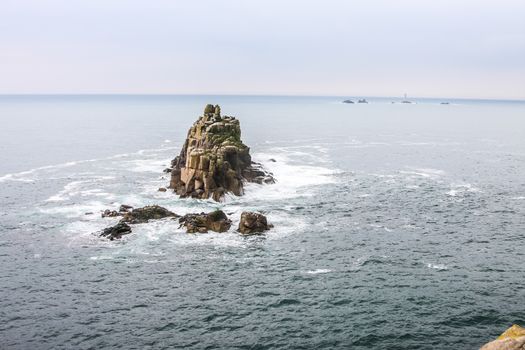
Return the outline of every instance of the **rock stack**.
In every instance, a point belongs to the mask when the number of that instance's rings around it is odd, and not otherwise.
[[[259,184],[276,182],[271,174],[263,170],[261,165],[252,161],[249,153],[249,149],[241,140],[241,133],[239,121],[232,116],[221,116],[221,107],[208,104],[205,108],[203,114],[190,128],[180,154],[172,162],[170,188],[181,197],[189,197],[205,199],[212,197],[215,201],[221,201],[226,193],[231,193],[240,197],[244,193],[243,186],[244,181],[260,183]]]

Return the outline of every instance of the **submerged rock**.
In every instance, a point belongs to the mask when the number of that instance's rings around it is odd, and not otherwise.
[[[525,328],[521,327],[517,325],[513,325],[503,333],[495,340],[484,345],[480,350],[525,350]]]
[[[111,240],[118,239],[119,239],[124,235],[130,234],[132,230],[131,231],[131,227],[127,224],[123,222],[120,222],[115,225],[104,229],[100,234],[99,236],[104,237],[106,237]]]
[[[210,230],[216,232],[225,232],[229,230],[231,226],[231,221],[224,212],[220,210],[217,210],[209,213],[191,214],[187,214],[180,218],[179,221],[181,225],[186,227],[186,233],[206,233]]]
[[[226,193],[231,193],[240,197],[244,193],[243,182],[271,183],[275,181],[271,173],[266,172],[261,165],[252,162],[248,147],[241,142],[241,133],[239,121],[233,117],[221,115],[220,107],[208,104],[205,108],[204,113],[193,125],[189,130],[185,142],[179,155],[172,162],[171,178],[169,187],[182,197],[189,197],[205,199],[212,198],[217,201],[221,201]]]
[[[242,212],[241,217],[238,229],[239,232],[244,235],[248,235],[259,234],[263,232],[268,230],[274,226],[267,223],[267,218],[263,215],[259,213],[251,212]]]
[[[126,222],[132,224],[146,223],[150,220],[155,220],[169,217],[173,217],[175,218],[180,216],[172,212],[167,209],[157,205],[153,205],[149,206],[146,206],[142,208],[137,208],[125,214],[120,222]]]

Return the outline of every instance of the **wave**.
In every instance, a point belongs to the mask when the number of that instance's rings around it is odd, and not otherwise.
[[[335,175],[340,171],[336,169],[320,166],[308,165],[296,160],[303,152],[280,152],[276,153],[271,152],[265,153],[257,153],[253,155],[254,160],[261,163],[268,171],[272,172],[276,180],[276,184],[270,185],[261,185],[250,183],[246,184],[246,192],[244,197],[248,200],[268,201],[283,200],[304,196],[312,196],[316,188],[320,186],[335,183],[336,181]],[[311,153],[309,156],[314,157]],[[316,158],[324,158],[319,156]]]
[[[445,193],[449,196],[454,197],[455,197],[471,193],[481,192],[482,191],[478,188],[469,183],[464,183],[466,184],[452,184],[450,190]]]
[[[403,170],[398,172],[402,174],[413,175],[414,175],[426,178],[436,179],[446,174],[445,171],[439,169],[427,168],[414,168],[406,167],[410,170]]]
[[[448,270],[448,267],[444,264],[438,264],[428,263],[426,264],[427,268],[429,268],[441,271],[446,270]]]
[[[309,270],[305,272],[308,274],[324,274],[332,272],[332,270],[328,269],[317,269],[313,270]]]
[[[140,150],[136,152],[116,154],[111,156],[100,158],[72,161],[56,164],[43,166],[19,172],[5,174],[0,177],[0,183],[8,181],[29,182],[33,182],[37,179],[33,178],[26,178],[28,175],[32,175],[41,171],[61,169],[83,164],[101,161],[111,160],[129,157],[136,155],[142,155],[149,152],[157,152],[162,151],[175,150],[179,147],[162,147],[160,148],[155,148],[144,150]]]

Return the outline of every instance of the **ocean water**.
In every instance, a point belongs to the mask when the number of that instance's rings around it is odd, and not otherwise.
[[[391,99],[369,99],[369,104],[346,105],[337,97],[139,96],[2,96],[0,100],[0,348],[13,349],[213,349],[476,349],[515,323],[525,324],[525,102],[455,100],[442,106],[439,100],[417,100],[417,105],[391,104]],[[247,184],[244,197],[228,197],[224,203],[182,198],[156,190],[169,182],[163,170],[179,151],[190,124],[200,115],[206,103],[220,104],[224,114],[240,118],[244,142],[250,146],[253,158],[263,163],[279,181],[274,185]],[[235,222],[230,232],[188,235],[175,222],[159,221],[135,226],[133,233],[118,241],[109,241],[92,234],[119,219],[99,217],[101,210],[122,204],[137,206],[159,204],[181,214],[222,208]],[[234,229],[243,210],[263,211],[276,227],[261,237],[240,237]]]

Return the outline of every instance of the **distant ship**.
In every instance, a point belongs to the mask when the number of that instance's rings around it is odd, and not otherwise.
[[[412,104],[413,102],[408,100],[407,98],[407,94],[405,92],[404,97],[404,98],[401,103],[408,104]]]
[[[440,104],[444,105],[448,105],[451,103],[447,102],[442,102]]]
[[[358,103],[367,103],[369,102],[365,99],[360,99],[359,98]]]
[[[343,103],[352,104],[354,104],[354,101],[350,100],[344,100]]]

